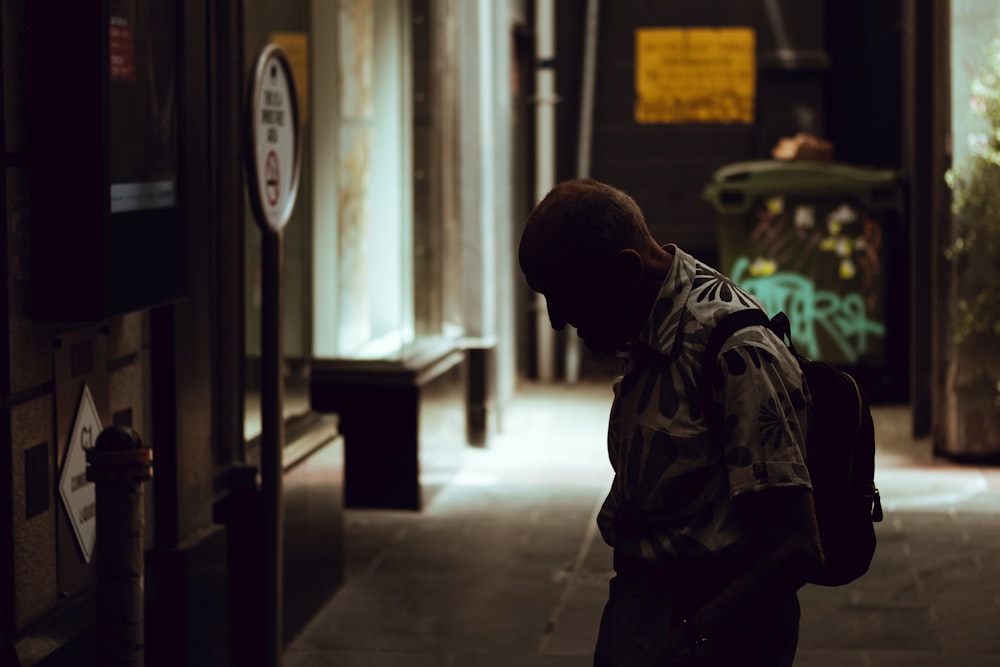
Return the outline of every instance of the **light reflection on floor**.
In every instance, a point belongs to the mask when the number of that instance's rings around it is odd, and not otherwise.
[[[584,481],[611,482],[612,472],[606,454],[606,429],[611,400],[610,381],[583,381],[572,386],[564,384],[524,383],[513,400],[496,418],[498,426],[486,447],[468,447],[464,452],[459,472],[438,480],[439,473],[428,470],[425,483],[447,483],[465,486],[488,486],[500,484],[577,483]],[[930,437],[915,439],[910,434],[911,413],[908,405],[874,406],[873,411],[876,427],[876,478],[885,510],[951,511],[960,503],[965,510],[1000,513],[1000,466],[971,465],[934,456]],[[308,410],[307,386],[286,387],[285,416],[299,414]],[[249,439],[260,433],[259,397],[248,394],[246,406],[246,434]]]
[[[899,509],[950,512],[960,503],[964,510],[989,512],[1000,512],[1000,467],[956,462],[933,454],[933,442],[929,436],[917,439],[911,436],[911,411],[909,406],[876,406],[873,411],[876,427],[876,482],[880,489],[884,507],[888,510]]]
[[[460,473],[451,480],[455,484],[477,486],[506,483],[567,482],[579,481],[580,476],[610,482],[612,474],[605,450],[607,419],[611,400],[610,385],[602,382],[582,382],[574,385],[528,383],[524,385],[500,419],[502,428],[492,439],[487,448],[467,450]],[[951,512],[959,503],[965,511],[1000,512],[1000,467],[965,464],[934,456],[930,437],[916,439],[911,436],[911,413],[908,405],[874,406],[873,413],[876,424],[876,481],[886,510],[916,509],[933,512]]]

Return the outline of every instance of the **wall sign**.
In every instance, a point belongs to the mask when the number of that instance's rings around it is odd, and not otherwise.
[[[636,86],[635,120],[640,123],[754,123],[756,74],[755,57],[755,34],[751,28],[641,28],[636,30]]]
[[[256,218],[263,229],[278,232],[286,225],[294,207],[298,187],[301,156],[298,103],[293,70],[283,48],[271,43],[258,56],[250,89],[246,118],[247,138],[246,165],[251,204]]]
[[[135,37],[134,27],[128,17],[112,15],[110,18],[109,33],[110,79],[114,81],[120,81],[133,84],[136,80]]]
[[[60,495],[84,559],[88,564],[91,560],[96,539],[96,489],[94,484],[86,479],[86,451],[93,446],[102,429],[101,423],[88,386],[84,385],[78,406],[64,462],[59,485]]]

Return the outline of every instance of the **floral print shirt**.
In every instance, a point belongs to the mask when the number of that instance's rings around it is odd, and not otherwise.
[[[805,437],[812,405],[804,379],[795,359],[776,335],[760,325],[741,329],[727,339],[718,357],[723,379],[713,387],[714,422],[722,427],[716,436],[702,413],[701,384],[703,354],[714,326],[727,312],[762,307],[758,301],[724,276],[673,245],[664,246],[675,257],[649,317],[631,351],[623,353],[624,373],[614,384],[615,396],[609,421],[608,450],[615,477],[597,520],[605,542],[626,555],[657,562],[723,553],[743,542],[743,537],[732,500],[738,495],[783,486],[811,488],[805,461]],[[641,518],[626,530],[616,516],[626,512]],[[643,362],[641,351],[654,351],[652,362]]]

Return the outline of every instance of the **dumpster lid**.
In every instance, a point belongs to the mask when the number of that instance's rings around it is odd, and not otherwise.
[[[702,197],[715,205],[720,212],[744,212],[755,197],[776,195],[853,197],[866,207],[873,209],[902,209],[903,205],[900,172],[894,170],[868,168],[833,162],[762,160],[732,163],[716,170],[712,181],[704,189]]]
[[[799,187],[808,188],[819,182],[850,187],[895,183],[900,179],[896,170],[869,168],[833,162],[766,160],[731,163],[715,171],[713,181],[717,183],[735,183],[754,181],[760,184],[778,184],[784,189],[790,187]]]

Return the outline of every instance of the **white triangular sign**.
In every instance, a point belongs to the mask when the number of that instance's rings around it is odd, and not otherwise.
[[[92,557],[96,536],[96,493],[95,484],[86,480],[86,451],[93,446],[102,429],[101,423],[88,386],[84,385],[73,426],[69,443],[63,465],[59,486],[59,491],[85,561],[89,564]]]

